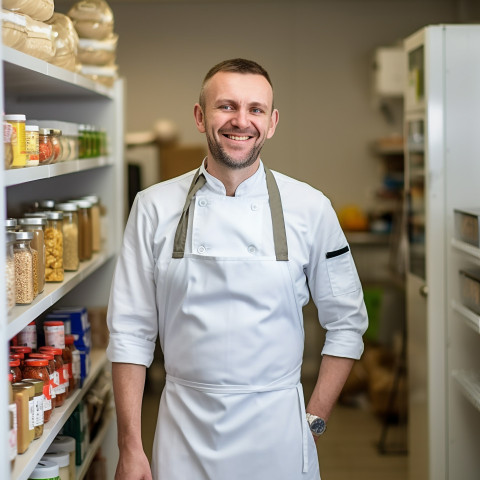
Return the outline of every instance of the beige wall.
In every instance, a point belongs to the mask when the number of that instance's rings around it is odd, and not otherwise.
[[[193,108],[203,76],[212,65],[226,58],[240,56],[254,59],[264,65],[271,74],[275,89],[276,106],[280,109],[280,124],[274,137],[265,147],[261,158],[271,167],[310,183],[326,193],[337,208],[350,203],[368,206],[375,202],[373,193],[381,181],[380,161],[369,150],[369,143],[378,137],[401,131],[401,114],[397,115],[394,125],[389,124],[372,102],[370,62],[375,47],[393,44],[426,24],[455,22],[460,11],[455,0],[355,0],[210,2],[206,1],[148,2],[112,1],[110,2],[115,16],[115,30],[119,35],[118,60],[121,75],[127,78],[127,131],[149,130],[158,118],[170,119],[179,126],[182,141],[186,143],[203,142],[203,137],[196,131],[193,120]]]

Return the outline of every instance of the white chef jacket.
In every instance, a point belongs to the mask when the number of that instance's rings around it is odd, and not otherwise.
[[[319,321],[326,330],[326,338],[322,354],[359,359],[363,351],[362,336],[368,324],[362,289],[350,250],[339,255],[348,244],[331,204],[325,195],[307,184],[273,171],[281,195],[292,274],[299,306],[307,305],[310,292],[318,311]],[[125,231],[123,245],[117,264],[111,289],[107,322],[111,334],[107,354],[110,361],[151,366],[157,334],[163,349],[162,329],[164,322],[157,292],[165,288],[164,274],[172,257],[174,235],[194,173],[190,172],[179,177],[154,185],[139,193],[134,201]],[[257,172],[240,184],[235,193],[236,197],[247,197],[251,202],[251,209],[258,212],[256,220],[244,225],[246,239],[251,231],[262,231],[263,243],[254,248],[269,251],[273,249],[272,230],[264,227],[271,222],[268,204],[259,199],[267,192],[264,168],[261,162]],[[195,207],[193,203],[185,251],[208,255],[210,251],[221,252],[222,232],[235,215],[228,215],[211,223],[210,228],[218,232],[216,245],[194,245]],[[208,173],[202,164],[201,171],[206,178],[206,184],[201,188],[225,195],[226,191],[222,182]],[[244,254],[245,239],[238,239],[239,255]]]

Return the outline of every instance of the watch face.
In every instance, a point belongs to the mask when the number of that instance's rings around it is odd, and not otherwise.
[[[326,428],[326,425],[324,420],[320,418],[315,418],[310,424],[310,428],[311,430],[314,435],[319,435],[323,434]]]

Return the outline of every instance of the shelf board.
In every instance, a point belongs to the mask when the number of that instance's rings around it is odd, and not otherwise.
[[[96,349],[91,351],[90,355],[91,361],[91,370],[81,389],[77,389],[70,398],[65,401],[64,405],[55,409],[49,421],[44,427],[43,435],[38,439],[31,443],[27,451],[21,455],[17,455],[14,468],[11,476],[12,480],[27,480],[33,470],[76,407],[80,402],[107,362],[106,351],[102,349]]]
[[[84,159],[79,159],[55,164],[32,167],[27,167],[16,169],[8,170],[4,172],[4,185],[7,187],[22,184],[29,182],[55,177],[62,175],[69,174],[106,166],[113,165],[113,159],[109,156]]]
[[[462,241],[456,239],[452,239],[451,243],[452,247],[459,251],[467,254],[474,257],[479,260],[480,260],[480,248],[474,246]]]
[[[463,394],[473,405],[476,409],[480,411],[480,376],[475,372],[463,370],[452,371],[452,376],[457,382],[460,387]]]
[[[3,56],[5,96],[20,96],[24,98],[33,98],[55,96],[67,96],[71,98],[96,96],[114,98],[113,90],[101,84],[79,74],[59,67],[9,47],[3,46],[2,51]]]
[[[75,480],[83,480],[94,458],[96,453],[101,445],[110,426],[114,419],[114,414],[115,410],[113,408],[109,408],[106,413],[103,414],[103,418],[102,425],[95,437],[91,442],[89,446],[88,451],[84,460],[83,463],[76,468],[76,476]]]
[[[451,304],[452,308],[458,313],[462,316],[462,318],[469,327],[473,329],[476,333],[480,334],[480,316],[474,312],[457,301],[453,300]]]
[[[53,305],[76,286],[91,274],[107,262],[113,255],[105,252],[101,252],[94,255],[91,260],[81,263],[78,271],[74,272],[65,272],[64,281],[57,283],[46,283],[44,291],[29,305],[14,307],[8,318],[7,333],[7,338],[11,338],[14,336],[26,326]]]

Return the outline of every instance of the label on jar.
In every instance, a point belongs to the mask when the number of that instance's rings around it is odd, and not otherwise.
[[[52,406],[51,398],[51,391],[52,387],[50,383],[46,384],[44,384],[43,389],[43,410],[46,411],[51,410]]]
[[[13,404],[9,404],[9,416],[10,422],[9,426],[10,426],[8,433],[8,440],[9,460],[11,461],[15,459],[17,454],[17,408],[16,403],[11,403]]]
[[[70,374],[69,373],[69,366],[71,366],[71,364],[69,362],[68,364],[64,364],[64,383],[65,387],[68,387],[69,383]]]
[[[51,346],[58,348],[65,349],[65,340],[64,325],[53,325],[51,326],[44,326],[45,337],[45,341],[46,345]]]
[[[73,357],[72,365],[72,369],[73,377],[76,381],[80,380],[81,374],[81,365],[80,354],[78,350],[74,350],[72,353],[72,359]]]
[[[44,424],[44,396],[43,394],[34,397],[34,425],[35,427],[40,426]]]
[[[23,330],[18,333],[17,337],[18,345],[21,346],[27,346],[35,350],[37,349],[37,340],[36,325],[27,325]]]
[[[55,385],[56,383],[55,391],[57,395],[65,393],[65,384],[63,376],[63,367],[55,371]]]
[[[56,396],[56,390],[58,385],[56,371],[50,375],[50,383],[51,391],[50,389],[51,398],[55,398]]]
[[[29,400],[29,430],[33,430],[35,425],[35,409],[34,400],[32,399],[33,400]]]
[[[26,157],[26,166],[37,166],[39,163],[39,136],[38,131],[25,131]]]

